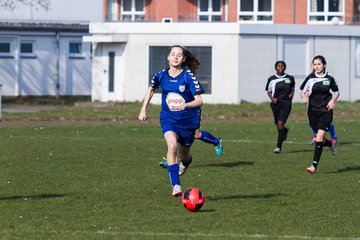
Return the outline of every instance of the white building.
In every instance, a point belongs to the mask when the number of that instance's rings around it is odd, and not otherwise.
[[[244,100],[252,102],[263,102],[268,100],[265,90],[265,85],[268,77],[274,73],[274,63],[278,60],[286,60],[288,67],[286,71],[296,78],[296,87],[295,100],[299,101],[299,88],[303,80],[311,71],[311,61],[314,56],[319,54],[324,55],[328,63],[327,69],[335,78],[338,82],[341,94],[340,100],[347,101],[355,101],[360,99],[360,28],[356,26],[278,24],[274,25],[266,24],[214,23],[200,22],[187,23],[183,22],[164,23],[132,22],[90,23],[90,30],[91,36],[84,37],[84,41],[93,43],[92,101],[141,101],[148,86],[151,76],[166,66],[166,51],[169,46],[176,44],[187,46],[200,59],[201,65],[197,76],[206,88],[206,92],[203,96],[205,103],[238,103]],[[160,94],[155,94],[153,102],[160,102]]]
[[[91,95],[91,43],[82,43],[82,37],[88,34],[88,25],[90,21],[102,21],[102,15],[102,0],[92,0],[92,4],[88,4],[87,0],[64,0],[60,1],[50,1],[49,9],[33,8],[19,4],[14,10],[0,9],[0,84],[2,84],[2,96],[42,96]]]
[[[86,0],[50,0],[49,11],[19,5],[12,11],[0,9],[0,81],[4,96],[42,96],[91,95],[93,101],[141,101],[150,81],[151,76],[166,66],[166,51],[169,46],[179,44],[188,47],[200,59],[201,65],[197,75],[205,88],[204,101],[208,103],[238,103],[242,101],[263,102],[268,100],[265,91],[265,84],[268,77],[274,73],[274,63],[278,60],[285,60],[288,66],[287,72],[296,77],[296,89],[295,100],[299,100],[298,88],[307,74],[311,72],[310,65],[313,56],[320,54],[325,56],[328,62],[327,70],[338,80],[341,93],[340,100],[355,101],[360,99],[360,27],[348,25],[314,24],[275,24],[259,22],[225,21],[165,22],[146,22],[154,19],[150,11],[160,11],[154,1],[116,0],[91,0],[91,4]],[[187,1],[185,5],[190,9],[198,9],[193,1]],[[123,22],[129,17],[143,19],[141,22]],[[136,11],[136,2],[143,3],[143,11]],[[229,7],[229,16],[236,15],[234,8]],[[154,101],[160,102],[160,94],[155,94]],[[102,22],[103,18],[116,22]]]

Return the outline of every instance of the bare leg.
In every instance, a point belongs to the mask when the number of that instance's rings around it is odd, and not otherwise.
[[[167,161],[169,165],[171,165],[177,163],[176,159],[177,147],[178,144],[177,141],[178,136],[173,132],[171,131],[169,131],[164,134],[164,136],[167,146]]]

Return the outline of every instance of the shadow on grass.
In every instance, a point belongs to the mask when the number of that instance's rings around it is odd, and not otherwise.
[[[213,209],[200,209],[197,211],[193,213],[204,213],[215,212],[215,210]]]
[[[43,199],[56,198],[60,198],[65,197],[65,194],[39,194],[37,195],[22,195],[8,196],[0,197],[0,201],[6,200],[10,200],[27,199],[36,199],[40,200]]]
[[[203,165],[201,166],[204,167],[228,167],[228,168],[232,167],[236,167],[242,165],[254,165],[254,162],[244,161],[239,161],[235,162],[221,163],[214,163]]]
[[[353,171],[360,171],[360,166],[350,166],[352,167],[348,167],[340,169],[336,171],[330,172],[328,173],[341,173]]]
[[[283,153],[301,153],[308,152],[312,152],[315,150],[313,149],[309,149],[303,150],[305,149],[300,149],[298,150],[286,151]]]
[[[343,141],[337,143],[341,146],[342,145],[349,145],[356,144],[356,145],[360,144],[360,142],[358,142],[352,141],[354,142],[346,141],[345,142]]]
[[[242,195],[223,196],[210,196],[206,197],[206,200],[220,200],[237,199],[267,199],[276,197],[281,196],[285,196],[285,194],[278,193],[276,194],[260,194],[244,195],[240,194]]]

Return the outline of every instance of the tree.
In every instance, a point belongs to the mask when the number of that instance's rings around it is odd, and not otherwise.
[[[51,0],[0,0],[0,8],[4,8],[9,10],[13,10],[21,5],[23,5],[32,9],[38,10],[42,9],[47,11],[48,9],[49,11],[50,1]]]

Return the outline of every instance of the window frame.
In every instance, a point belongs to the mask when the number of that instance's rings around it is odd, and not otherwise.
[[[107,21],[117,21],[119,17],[118,8],[118,1],[116,0],[106,0],[107,2],[107,10],[106,15],[107,13],[106,20]]]
[[[9,46],[9,51],[7,52],[0,52],[0,58],[10,58],[14,56],[14,48],[13,41],[9,40],[0,40],[0,44],[8,44]]]
[[[129,11],[125,11],[124,8],[124,1],[126,0],[121,0],[121,12],[120,17],[121,21],[135,22],[139,22],[144,21],[145,17],[145,0],[143,0],[143,10],[141,11],[136,11],[136,0],[130,0],[131,2],[131,10]],[[126,19],[123,17],[129,17],[132,19]],[[140,16],[141,19],[135,19]]]
[[[108,54],[108,93],[115,93],[115,61],[116,55],[115,51],[109,51]]]
[[[345,0],[340,0],[342,5],[341,7],[342,11],[334,12],[330,12],[329,9],[329,0],[324,0],[324,11],[322,12],[312,12],[311,9],[311,2],[315,0],[307,0],[307,23],[310,24],[337,24],[342,25],[344,24],[345,12]],[[324,17],[324,20],[311,20],[312,17]],[[333,18],[329,20],[328,18],[330,17],[333,16]],[[338,17],[338,19],[334,19],[334,17]]]
[[[262,1],[260,0],[252,0],[253,2],[253,7],[254,7],[253,11],[241,11],[241,1],[243,0],[237,0],[238,7],[237,10],[237,16],[238,22],[255,23],[267,23],[272,24],[274,21],[274,0],[271,0],[271,11],[259,11],[259,1]],[[249,16],[253,18],[250,20],[241,20],[241,16]],[[269,17],[272,19],[270,20],[261,20],[257,19],[260,17]]]
[[[208,7],[207,11],[201,11],[200,4],[201,4],[201,0],[199,0],[198,3],[198,8],[197,6],[198,11],[197,16],[197,20],[200,21],[217,22],[222,21],[223,13],[222,15],[223,9],[223,7],[222,0],[220,0],[220,10],[218,11],[213,11],[213,0],[207,0],[208,2]],[[220,17],[220,20],[213,20],[213,17]],[[199,19],[202,17],[207,17],[207,20],[203,20]]]
[[[83,42],[82,42],[78,40],[70,40],[68,43],[68,50],[69,58],[85,58],[84,53],[84,49]],[[71,44],[80,44],[80,48],[78,49],[81,51],[74,53],[76,52],[71,52]]]
[[[36,58],[35,49],[35,41],[33,40],[22,40],[21,39],[19,49],[21,59],[22,58]],[[22,52],[22,45],[25,44],[31,44],[31,52]]]

